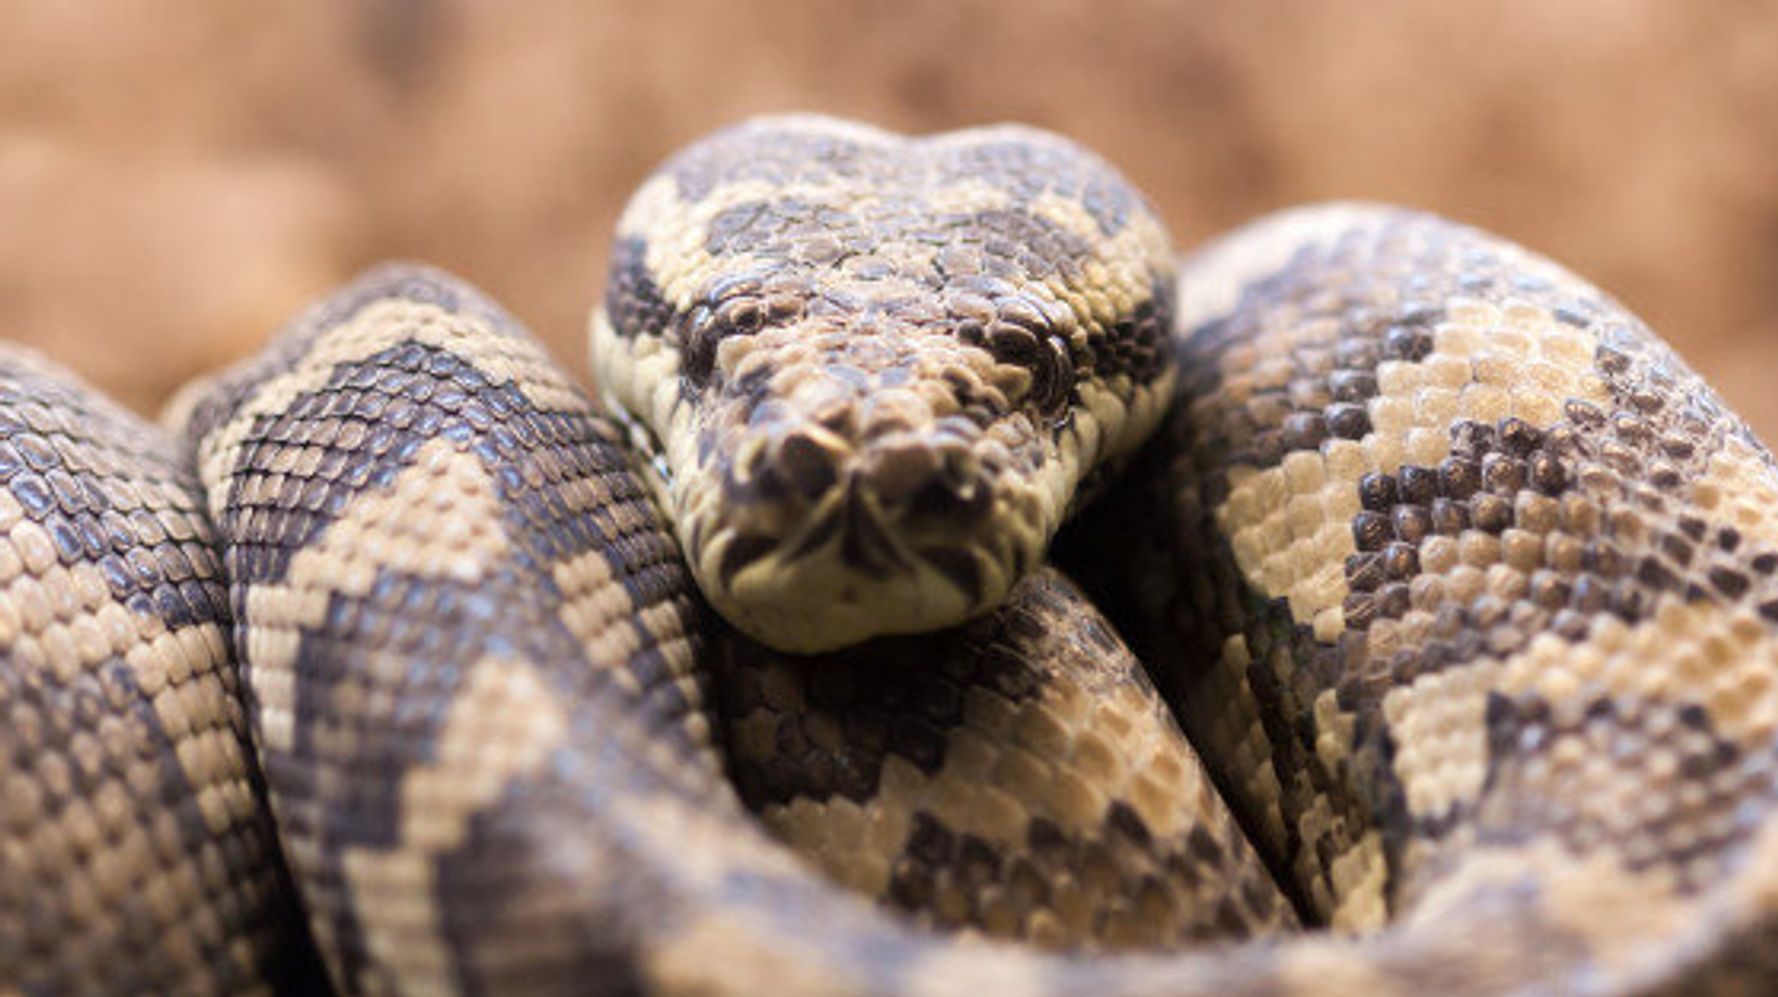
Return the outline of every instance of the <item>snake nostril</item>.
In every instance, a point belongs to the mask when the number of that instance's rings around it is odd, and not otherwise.
[[[846,449],[843,443],[829,433],[811,427],[793,431],[785,437],[779,447],[778,456],[782,475],[792,488],[807,499],[812,500],[827,492],[838,479],[838,465],[845,457]]]
[[[1075,370],[1068,346],[1059,337],[1051,336],[1045,342],[1047,355],[1044,362],[1040,364],[1041,373],[1034,394],[1042,411],[1047,414],[1055,414],[1066,404],[1074,386]]]

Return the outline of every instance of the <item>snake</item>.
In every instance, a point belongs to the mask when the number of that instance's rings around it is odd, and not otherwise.
[[[1778,466],[1749,429],[1645,324],[1589,282],[1509,241],[1418,210],[1349,202],[1286,209],[1176,258],[1154,208],[1113,166],[1065,138],[1015,125],[911,138],[835,118],[756,118],[692,143],[651,174],[625,208],[589,336],[594,395],[509,314],[462,279],[415,263],[376,268],[302,313],[257,355],[193,383],[151,424],[22,347],[0,357],[0,993],[1398,994],[1766,994],[1778,980]]]

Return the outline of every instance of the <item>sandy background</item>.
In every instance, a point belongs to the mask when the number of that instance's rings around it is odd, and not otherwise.
[[[1100,148],[1156,199],[1184,247],[1268,209],[1313,199],[1355,195],[1425,206],[1492,228],[1554,255],[1612,290],[1666,334],[1772,440],[1778,433],[1778,4],[1599,0],[1469,4],[1198,3],[921,0],[624,3],[379,0],[361,3],[0,0],[0,334],[36,343],[137,407],[150,411],[187,376],[251,350],[299,305],[383,256],[419,257],[450,267],[489,290],[583,370],[582,317],[602,284],[606,239],[628,191],[654,163],[688,138],[751,112],[799,108],[850,114],[911,131],[1014,118],[1058,129]]]

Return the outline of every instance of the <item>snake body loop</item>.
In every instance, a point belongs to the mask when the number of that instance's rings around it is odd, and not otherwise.
[[[826,118],[760,121],[692,147],[642,188],[626,217],[592,352],[613,412],[601,411],[512,319],[460,280],[416,266],[376,270],[310,310],[257,357],[188,391],[170,414],[197,480],[169,442],[55,369],[8,351],[0,378],[0,993],[305,989],[296,904],[341,993],[1276,994],[1761,993],[1778,980],[1778,466],[1700,381],[1620,305],[1548,261],[1461,225],[1399,209],[1337,204],[1264,219],[1173,266],[1140,198],[1093,156],[1038,132],[998,129],[910,142]],[[1116,464],[1130,466],[1062,535],[1056,559],[1083,587],[1040,563],[1050,532]],[[928,625],[951,628],[828,650],[852,638]]]
[[[246,740],[247,718],[228,645],[228,603],[220,559],[198,489],[173,440],[31,353],[0,348],[0,694],[0,993],[149,992],[207,994],[267,992],[276,978],[301,983],[306,949]]]

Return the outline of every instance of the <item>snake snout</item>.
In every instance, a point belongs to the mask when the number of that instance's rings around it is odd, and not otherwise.
[[[847,533],[847,522],[867,515],[879,527],[916,546],[931,545],[942,533],[972,530],[991,509],[994,484],[972,448],[972,437],[951,427],[911,429],[900,423],[873,426],[856,434],[846,434],[814,421],[779,432],[761,452],[761,463],[800,507],[812,534]],[[838,526],[827,526],[825,519],[839,519]]]
[[[876,385],[871,389],[845,393],[841,406],[832,391],[795,393],[800,401],[820,396],[821,405],[782,400],[748,414],[746,432],[734,435],[727,501],[713,505],[711,527],[697,532],[708,539],[706,584],[745,629],[763,617],[777,631],[779,617],[794,613],[818,616],[836,629],[868,626],[881,632],[908,632],[956,621],[995,605],[1028,557],[1022,517],[1003,515],[1018,485],[998,444],[970,417],[936,414],[947,407],[931,392]]]

